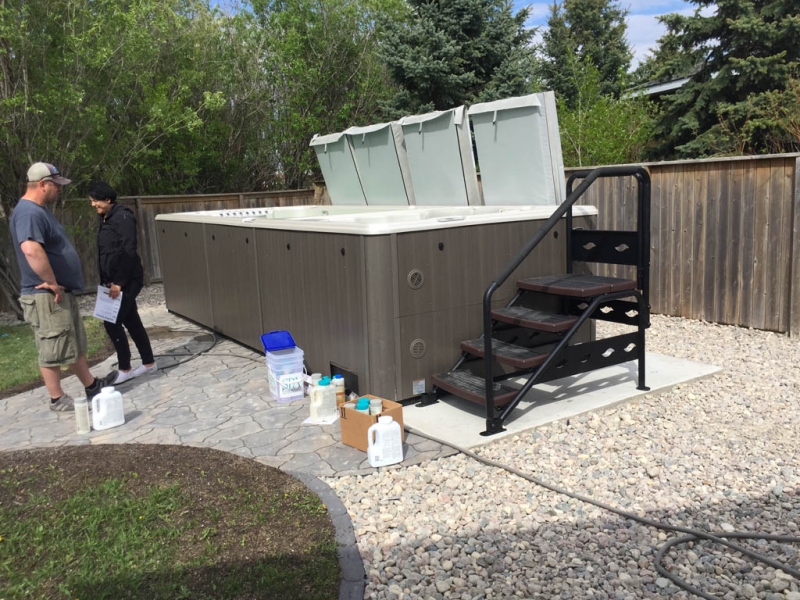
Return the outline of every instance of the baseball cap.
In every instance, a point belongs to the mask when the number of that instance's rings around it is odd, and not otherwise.
[[[71,180],[61,176],[57,168],[52,164],[41,162],[37,162],[30,167],[27,173],[28,182],[38,182],[44,180],[48,180],[60,185],[66,185],[72,182]]]

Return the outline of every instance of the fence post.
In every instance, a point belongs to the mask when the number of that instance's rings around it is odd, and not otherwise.
[[[789,337],[800,337],[800,158],[795,158],[794,186],[792,204],[792,238],[790,242],[791,253],[790,258],[789,313]]]
[[[141,198],[136,196],[135,201],[136,219],[139,241],[140,239],[139,247],[144,255],[144,281],[145,285],[149,285],[152,280],[152,254],[149,241],[146,236],[146,231],[144,225]]]
[[[246,208],[245,205],[244,194],[240,193],[239,196],[239,208],[242,209]]]

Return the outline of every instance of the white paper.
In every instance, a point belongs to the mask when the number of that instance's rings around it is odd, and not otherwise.
[[[300,424],[305,425],[329,425],[334,423],[338,420],[339,416],[339,411],[337,410],[334,414],[326,418],[322,419],[318,421],[312,421],[310,416]]]
[[[121,291],[115,300],[110,297],[110,288],[99,285],[97,288],[96,302],[94,312],[94,316],[108,322],[115,323],[120,309],[123,294]]]

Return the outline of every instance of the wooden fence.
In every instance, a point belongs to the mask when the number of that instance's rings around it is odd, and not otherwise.
[[[800,335],[800,186],[798,154],[758,156],[644,164],[650,171],[652,186],[651,211],[651,302],[653,312]],[[632,178],[612,178],[595,183],[588,192],[586,203],[598,206],[598,229],[635,229],[636,187]],[[631,267],[610,267],[599,271],[614,276],[633,276]]]
[[[743,157],[644,164],[651,173],[651,301],[653,312],[800,335],[800,153],[757,157]],[[239,208],[331,203],[323,185],[308,190],[196,196],[157,196],[120,199],[136,212],[139,225],[139,246],[148,282],[161,279],[160,260],[155,233],[155,216],[159,213]],[[599,207],[598,229],[635,228],[636,188],[631,178],[610,178],[593,184],[584,202]],[[88,200],[67,201],[57,215],[72,234],[82,259],[88,288],[96,286],[96,222]],[[598,271],[612,275],[634,277],[630,267],[609,267]],[[576,169],[566,169],[567,177]]]

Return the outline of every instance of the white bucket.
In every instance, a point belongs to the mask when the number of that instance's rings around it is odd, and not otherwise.
[[[304,398],[304,353],[301,348],[293,348],[266,353],[266,361],[268,366],[270,394],[279,402],[288,402]]]
[[[122,395],[116,391],[114,387],[104,387],[99,394],[94,397],[92,401],[93,414],[92,416],[94,430],[102,430],[112,428],[124,424],[125,419]]]

